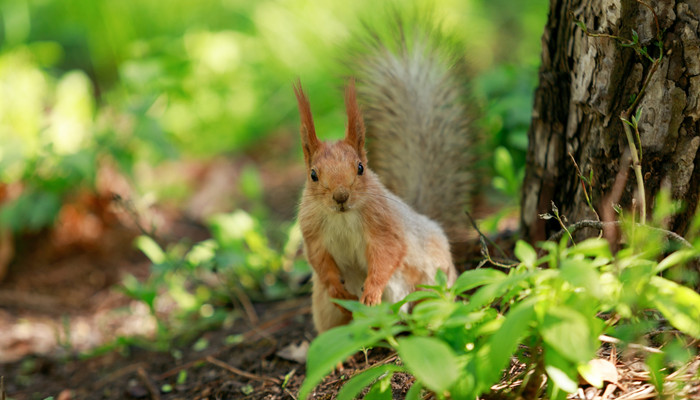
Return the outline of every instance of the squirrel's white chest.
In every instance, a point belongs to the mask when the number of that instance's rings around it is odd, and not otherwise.
[[[366,245],[362,219],[359,213],[353,212],[346,212],[330,215],[326,220],[323,227],[323,238],[324,246],[331,255],[339,268],[347,290],[359,297],[362,292],[362,287],[367,274]]]

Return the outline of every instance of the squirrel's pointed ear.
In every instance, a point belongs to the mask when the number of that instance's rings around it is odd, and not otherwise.
[[[310,167],[311,157],[320,147],[320,142],[316,136],[315,129],[311,112],[309,101],[306,95],[303,91],[300,80],[298,78],[297,81],[293,86],[297,101],[301,120],[301,135],[303,151],[306,164]]]
[[[366,155],[364,147],[365,137],[365,128],[362,116],[360,112],[356,97],[355,82],[353,77],[347,85],[345,93],[345,103],[348,121],[345,141],[356,149],[361,160],[366,163]]]

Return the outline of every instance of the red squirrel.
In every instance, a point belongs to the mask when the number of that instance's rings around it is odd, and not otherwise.
[[[410,49],[406,44],[398,55],[384,50],[380,42],[375,45],[376,58],[367,57],[360,69],[367,107],[371,115],[368,124],[377,153],[370,153],[381,165],[392,191],[388,189],[370,168],[365,147],[365,124],[358,102],[354,80],[349,81],[345,93],[347,124],[344,140],[324,143],[317,138],[309,101],[299,81],[294,87],[301,118],[301,139],[306,171],[306,180],[298,215],[306,256],[313,269],[312,311],[315,328],[319,333],[350,321],[350,314],[330,299],[357,299],[367,305],[399,301],[422,285],[433,285],[437,270],[443,270],[450,286],[457,277],[447,236],[438,222],[419,212],[429,213],[434,219],[451,220],[450,213],[461,213],[468,192],[467,177],[461,168],[441,169],[446,166],[463,165],[467,137],[465,117],[458,89],[450,88],[450,72],[443,59],[434,56],[430,41],[425,39],[425,47],[417,40]],[[449,193],[436,192],[449,185]]]

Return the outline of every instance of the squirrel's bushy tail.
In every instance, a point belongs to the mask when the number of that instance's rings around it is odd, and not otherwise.
[[[367,147],[370,167],[377,173],[387,188],[407,202],[417,211],[441,223],[451,240],[455,240],[455,235],[465,229],[464,211],[470,197],[472,177],[470,171],[474,164],[474,152],[469,150],[473,140],[466,102],[465,73],[453,44],[449,43],[436,32],[425,28],[425,23],[409,26],[398,18],[395,22],[397,32],[384,36],[374,34],[354,54],[354,74],[357,78],[359,99],[362,105],[367,131]]]

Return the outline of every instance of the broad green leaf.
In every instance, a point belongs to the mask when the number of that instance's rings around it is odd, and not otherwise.
[[[512,273],[504,279],[500,279],[490,284],[485,285],[476,291],[469,299],[468,305],[470,311],[480,308],[509,292],[511,288],[523,281],[531,277],[536,273],[541,273],[542,271],[523,272],[518,272]]]
[[[393,394],[391,388],[391,375],[382,378],[373,384],[371,388],[367,394],[364,398],[366,400],[393,400]]]
[[[569,393],[577,392],[578,384],[576,381],[577,373],[576,365],[568,360],[559,352],[553,348],[545,345],[544,350],[544,354],[545,370],[550,379],[560,388]]]
[[[612,259],[612,254],[610,250],[609,244],[607,240],[602,238],[591,238],[579,243],[574,247],[568,249],[568,254],[582,254],[586,256],[595,257],[603,257],[608,259]]]
[[[364,347],[368,347],[380,340],[382,335],[373,329],[367,324],[360,324],[354,322],[350,324],[335,328],[323,333],[312,342],[307,355],[307,374],[299,393],[299,399],[306,399],[313,389],[337,364]]]
[[[350,400],[355,399],[362,390],[386,373],[392,373],[405,370],[405,368],[392,364],[386,364],[370,368],[354,376],[346,382],[338,393],[337,400]]]
[[[452,301],[436,300],[434,301],[427,301],[417,304],[412,311],[412,319],[420,323],[433,329],[437,329],[444,324],[444,323],[457,308],[457,304]]]
[[[136,238],[135,243],[136,247],[144,253],[149,259],[153,264],[160,264],[166,261],[166,255],[158,244],[150,236],[142,235]]]
[[[555,384],[565,391],[570,393],[576,392],[578,388],[578,384],[572,379],[562,370],[554,366],[549,365],[545,367],[546,373],[552,380]]]
[[[456,294],[460,294],[466,291],[482,285],[493,283],[499,280],[505,279],[507,275],[500,271],[488,268],[483,268],[481,269],[469,270],[460,275],[452,287],[453,292]]]
[[[422,400],[421,394],[423,387],[420,382],[417,381],[416,380],[406,394],[405,400]]]
[[[560,276],[565,280],[572,284],[576,288],[581,287],[585,289],[590,293],[597,298],[602,297],[603,293],[602,287],[600,281],[600,275],[589,260],[581,260],[568,258],[561,261],[560,272]]]
[[[545,315],[540,323],[539,330],[545,342],[567,359],[575,363],[585,363],[592,359],[595,353],[595,349],[591,335],[591,329],[586,318],[575,309],[563,306],[558,306],[547,309]]]
[[[656,292],[650,300],[653,305],[663,314],[674,327],[695,338],[700,340],[700,294],[687,287],[681,285],[661,277],[655,276],[651,278],[650,285],[656,289]]]
[[[519,239],[516,243],[514,251],[515,256],[525,265],[529,267],[535,267],[537,260],[537,254],[533,247],[529,244]]]
[[[427,299],[434,299],[439,297],[439,295],[432,291],[418,290],[411,293],[406,296],[402,301],[403,303],[408,302],[412,302],[419,301]]]
[[[494,166],[496,171],[505,179],[512,178],[514,173],[513,161],[511,156],[507,149],[499,146],[495,149],[494,154]]]
[[[448,390],[451,385],[456,381],[459,376],[459,367],[458,358],[450,347],[444,342],[436,338],[430,337],[414,337],[402,338],[398,341],[399,345],[397,350],[401,359],[412,374],[423,384],[431,390],[437,393],[442,393]]]
[[[498,380],[502,371],[507,365],[512,355],[521,341],[529,332],[530,325],[533,321],[535,317],[534,306],[537,300],[533,298],[528,298],[515,306],[509,311],[499,329],[490,338],[487,346],[480,351],[483,364],[479,369],[480,380],[489,385]]]
[[[675,265],[683,263],[699,255],[695,249],[683,249],[672,253],[661,261],[654,269],[654,273],[657,274]]]
[[[351,312],[357,312],[363,310],[364,310],[365,305],[356,300],[333,299],[332,300],[333,302],[341,306]]]

